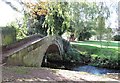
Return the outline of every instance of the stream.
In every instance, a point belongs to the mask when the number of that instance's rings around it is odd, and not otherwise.
[[[57,69],[55,68],[59,69],[63,69],[67,70],[78,71],[85,72],[97,75],[107,74],[112,73],[120,73],[120,70],[110,69],[106,68],[102,68],[88,65],[71,65],[71,63],[67,64],[69,63],[54,62],[50,62],[49,64],[47,63],[46,67],[44,64],[44,67],[54,68]]]
[[[80,66],[72,68],[73,71],[80,71],[89,73],[97,75],[105,74],[110,73],[120,73],[120,70],[109,69],[105,68],[101,68],[87,65],[83,65],[85,66]]]

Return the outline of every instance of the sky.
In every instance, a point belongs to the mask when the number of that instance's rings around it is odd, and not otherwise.
[[[19,19],[22,18],[23,15],[19,12],[14,11],[11,7],[1,0],[0,1],[0,13],[1,11],[0,16],[0,26],[5,26],[13,21],[15,21],[15,19]],[[107,4],[109,7],[112,13],[110,18],[107,22],[107,25],[109,25],[109,23],[111,28],[115,28],[118,27],[118,16],[114,8],[117,6],[119,0],[86,0],[90,2],[96,1],[94,2],[100,2],[98,1],[102,2],[100,1],[105,2],[107,2]],[[16,7],[20,10],[18,11],[22,11],[22,9],[20,5],[20,4],[17,3],[16,0],[12,0],[12,2],[15,6]],[[35,3],[35,0],[25,0],[23,1],[33,2],[34,1]],[[70,1],[76,2],[79,0],[71,0]],[[11,3],[11,0],[7,0],[5,1],[10,1]],[[112,3],[113,3],[111,7],[110,4]],[[45,0],[41,0],[43,1]],[[55,0],[51,0],[53,1]],[[66,0],[68,1],[70,0]],[[82,1],[84,0],[80,0]]]
[[[0,1],[0,26],[4,26],[9,23],[13,21],[17,18],[18,18],[22,17],[21,13],[19,13],[13,10],[9,5],[5,4],[6,3],[1,0]],[[16,3],[15,3],[16,5],[18,4]]]

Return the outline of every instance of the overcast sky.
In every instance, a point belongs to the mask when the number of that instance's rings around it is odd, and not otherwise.
[[[1,11],[0,16],[0,26],[5,26],[9,23],[15,20],[16,19],[23,17],[22,16],[22,14],[13,10],[11,7],[1,0],[0,1],[0,13]],[[107,22],[107,24],[110,24],[110,27],[113,28],[117,28],[118,26],[118,16],[115,10],[116,6],[117,8],[118,2],[120,0],[116,0],[116,2],[113,0],[86,0],[91,2],[95,1],[96,2],[100,1],[107,2],[108,7],[109,6],[111,13],[112,13],[110,18]],[[12,2],[15,6],[16,7],[21,11],[22,11],[22,9],[20,5],[20,4],[17,3],[16,0],[5,0],[7,1],[11,1],[9,2],[13,1]],[[36,0],[23,0],[26,1],[31,1],[32,2]],[[69,0],[71,1],[78,1],[80,0]],[[112,4],[111,6],[109,5]],[[68,1],[70,1],[68,0],[66,0]]]

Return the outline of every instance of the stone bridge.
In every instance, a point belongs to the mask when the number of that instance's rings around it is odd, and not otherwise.
[[[38,35],[37,35],[30,37],[23,40],[15,43],[9,46],[3,47],[2,52],[3,52],[2,55],[3,63],[5,63],[11,65],[15,65],[30,66],[38,66],[40,67],[42,63],[43,59],[43,56],[44,58],[45,54],[50,53],[58,53],[61,57],[62,59],[62,55],[64,52],[62,38],[58,36],[48,36],[42,37]]]

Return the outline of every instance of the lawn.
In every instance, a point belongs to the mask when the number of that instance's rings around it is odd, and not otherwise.
[[[71,44],[76,44],[83,45],[94,46],[101,47],[101,45],[100,41],[79,41],[77,42],[71,42]],[[103,47],[114,48],[118,48],[119,45],[118,42],[114,41],[106,42],[108,41],[102,41],[102,47],[105,48]]]
[[[98,41],[80,41],[78,42],[71,42],[72,47],[78,50],[82,55],[83,52],[83,54],[85,53],[91,57],[92,65],[102,66],[103,67],[107,67],[107,66],[111,68],[117,68],[118,70],[119,66],[118,68],[118,63],[120,60],[120,58],[118,58],[119,56],[118,54],[120,53],[118,47],[118,43],[116,42],[110,42],[108,48],[107,46],[107,42],[103,41],[102,40],[102,45],[103,45],[101,49],[100,42]]]

